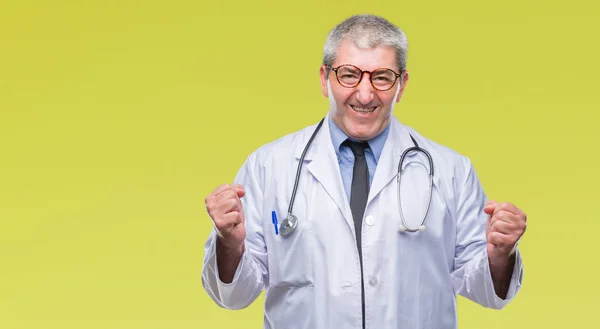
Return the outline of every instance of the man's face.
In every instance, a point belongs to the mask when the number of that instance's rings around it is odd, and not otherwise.
[[[336,78],[336,73],[332,71],[326,76],[325,65],[320,69],[322,93],[330,100],[330,110],[333,121],[350,137],[360,140],[367,140],[376,136],[385,129],[393,112],[394,103],[399,102],[408,78],[407,72],[396,81],[392,88],[386,91],[381,91],[374,88],[371,83],[369,74],[365,72],[358,86],[348,88],[341,85]],[[389,68],[400,74],[397,66],[395,50],[390,47],[380,47],[372,49],[361,49],[355,46],[350,42],[345,42],[340,45],[337,56],[332,66],[334,68],[344,64],[351,64],[364,71],[371,71],[381,68]]]

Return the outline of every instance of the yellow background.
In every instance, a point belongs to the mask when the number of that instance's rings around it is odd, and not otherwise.
[[[486,310],[460,297],[459,306],[460,328],[597,328],[600,225],[598,215],[598,114],[599,6],[593,1],[416,1],[234,1],[12,1],[0,3],[0,329],[46,328],[262,328],[262,297],[246,310],[234,312],[217,308],[202,289],[200,277],[204,243],[211,225],[204,208],[204,197],[217,185],[231,181],[246,156],[258,146],[317,121],[327,110],[327,100],[319,93],[318,72],[324,39],[330,28],[351,14],[367,12],[383,15],[404,29],[409,39],[409,84],[395,115],[430,138],[471,157],[490,198],[514,202],[528,213],[529,226],[521,245],[525,263],[525,285],[515,301],[501,312]]]

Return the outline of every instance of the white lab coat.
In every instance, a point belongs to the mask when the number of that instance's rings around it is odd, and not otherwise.
[[[364,273],[366,328],[379,329],[386,328],[457,328],[456,293],[487,307],[499,310],[512,300],[521,287],[523,268],[519,250],[507,298],[503,300],[495,295],[487,258],[485,232],[487,215],[483,211],[486,197],[469,159],[424,137],[392,116],[390,131],[375,172],[362,225],[362,246]],[[210,234],[205,249],[202,283],[209,296],[220,306],[229,309],[239,309],[249,306],[265,288],[264,329],[362,329],[361,271],[350,206],[343,185],[326,118],[305,157],[293,210],[299,221],[297,229],[291,236],[276,235],[271,213],[275,209],[280,223],[286,217],[299,159],[316,124],[262,146],[248,157],[233,182],[244,185],[246,194],[243,200],[247,233],[246,249],[231,284],[220,282],[216,263],[214,230]],[[399,215],[397,204],[397,168],[400,157],[405,149],[413,145],[409,134],[432,155],[434,169],[433,194],[424,232],[411,233],[398,231]],[[427,159],[419,153],[406,158],[404,166],[408,170],[402,175],[401,190],[403,212],[409,226],[417,228],[424,213],[428,190]]]

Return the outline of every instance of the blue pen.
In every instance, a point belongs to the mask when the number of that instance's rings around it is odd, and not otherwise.
[[[275,211],[272,211],[272,221],[274,225],[275,229],[275,234],[278,235],[278,223],[277,216]]]

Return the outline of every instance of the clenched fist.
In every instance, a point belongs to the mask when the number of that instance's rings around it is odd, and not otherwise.
[[[241,247],[246,236],[246,231],[244,225],[244,214],[241,199],[246,193],[241,185],[235,185],[223,184],[216,188],[210,195],[206,197],[205,202],[207,211],[213,222],[222,245],[228,249],[237,249]]]
[[[486,228],[487,248],[488,255],[491,260],[499,260],[508,258],[514,252],[517,243],[526,230],[526,216],[522,211],[512,204],[508,203],[499,204],[494,201],[488,201],[483,211],[489,215]]]

